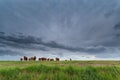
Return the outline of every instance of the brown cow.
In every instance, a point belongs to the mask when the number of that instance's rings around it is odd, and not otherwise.
[[[41,61],[46,61],[48,59],[44,57],[43,57],[38,59]]]
[[[59,61],[61,59],[57,58],[56,57],[56,61]]]
[[[46,61],[48,59],[43,57],[42,56],[42,61]]]
[[[24,61],[26,61],[28,60],[28,57],[24,56],[23,60],[24,58]]]
[[[50,61],[54,61],[53,57],[52,59],[51,57]]]
[[[30,60],[35,61],[36,60],[36,56],[32,57],[30,57],[29,60],[30,62]]]

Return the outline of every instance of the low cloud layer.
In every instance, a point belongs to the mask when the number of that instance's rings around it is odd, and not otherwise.
[[[32,36],[28,36],[20,35],[21,34],[17,35],[13,34],[15,35],[8,35],[3,32],[1,32],[0,35],[0,40],[1,44],[0,46],[2,47],[7,46],[15,48],[26,49],[31,49],[36,50],[34,49],[46,51],[50,49],[49,48],[63,49],[66,50],[74,52],[78,51],[81,52],[91,52],[89,53],[94,52],[99,52],[97,53],[102,52],[106,49],[103,47],[96,46],[94,47],[84,47],[78,48],[80,47],[76,48],[71,46],[67,46],[56,43],[55,41],[45,42],[40,38],[37,38]]]

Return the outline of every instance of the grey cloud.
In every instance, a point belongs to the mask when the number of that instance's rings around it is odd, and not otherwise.
[[[120,22],[119,22],[115,25],[113,26],[115,27],[113,27],[115,31],[116,38],[119,40],[120,40]]]
[[[95,53],[99,54],[110,51],[109,50],[105,48],[109,48],[113,47],[116,48],[120,47],[120,28],[119,30],[120,22],[120,1],[118,0],[66,0],[58,0],[60,1],[54,0],[10,0],[12,1],[6,0],[0,0],[0,32],[1,30],[0,34],[0,46],[9,46],[14,48],[27,49],[37,50],[48,51],[52,49],[62,49],[74,52],[85,52],[89,54]],[[21,33],[19,34],[16,33]]]
[[[120,30],[120,22],[118,23],[114,26],[115,31],[116,30]]]
[[[98,47],[86,48],[87,47],[83,48],[77,48],[63,45],[59,44],[54,41],[46,42],[42,41],[42,39],[40,38],[36,38],[32,36],[22,36],[24,35],[20,36],[22,35],[16,36],[18,35],[11,36],[13,35],[8,35],[2,34],[4,35],[0,35],[0,40],[1,42],[0,43],[13,47],[16,47],[26,49],[24,48],[32,49],[43,50],[44,51],[45,50],[46,52],[48,46],[48,48],[54,48],[63,49],[75,52],[77,51],[84,52],[88,52],[92,53],[93,51],[93,53],[98,52],[102,52],[106,49],[102,47],[98,48],[100,47],[96,48]],[[33,45],[41,45],[44,47],[36,46],[36,47]]]
[[[15,56],[19,55],[22,56],[25,54],[17,51],[8,50],[6,48],[5,50],[1,49],[1,46],[0,49],[0,56],[6,55]]]
[[[44,47],[36,45],[34,45],[38,43],[38,42],[34,40],[35,39],[31,36],[26,36],[20,35],[22,36],[18,35],[20,36],[14,35],[15,36],[12,35],[0,34],[0,41],[1,45],[0,46],[9,46],[17,48],[26,49],[40,50],[46,51],[46,49]],[[39,40],[41,43],[41,39],[36,39]]]

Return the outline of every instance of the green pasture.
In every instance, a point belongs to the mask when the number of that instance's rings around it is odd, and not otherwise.
[[[51,61],[21,61],[0,61],[0,80],[120,80],[120,61],[57,61],[59,62],[54,61],[50,62]]]

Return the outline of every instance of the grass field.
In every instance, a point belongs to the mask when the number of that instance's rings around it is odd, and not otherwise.
[[[120,80],[120,61],[62,61],[58,62],[52,61],[54,62],[42,61],[22,61],[24,62],[18,61],[0,61],[0,80]]]

